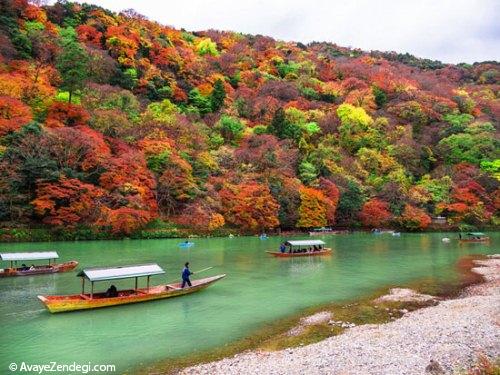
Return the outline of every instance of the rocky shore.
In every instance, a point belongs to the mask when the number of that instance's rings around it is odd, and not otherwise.
[[[497,359],[500,355],[500,255],[493,255],[484,260],[476,260],[473,271],[483,276],[485,282],[465,289],[460,297],[441,301],[435,300],[436,305],[403,314],[401,318],[386,324],[369,324],[349,327],[343,334],[329,338],[314,344],[272,352],[254,351],[244,353],[218,361],[183,369],[180,374],[274,374],[379,374],[383,375],[420,374],[455,374],[472,367],[479,356]],[[414,299],[433,299],[433,296],[419,294],[407,289],[393,289],[388,295],[380,298],[376,301]],[[336,325],[335,317],[320,313],[310,317],[303,318],[297,328],[288,333],[292,335],[297,334],[305,326],[328,319]]]

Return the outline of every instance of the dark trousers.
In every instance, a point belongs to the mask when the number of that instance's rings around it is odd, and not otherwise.
[[[188,277],[187,279],[183,279],[182,281],[182,285],[181,288],[184,288],[186,284],[190,287],[193,285],[191,283]]]

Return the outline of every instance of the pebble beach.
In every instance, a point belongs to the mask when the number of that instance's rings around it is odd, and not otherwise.
[[[472,368],[480,355],[494,360],[500,357],[500,255],[493,255],[483,260],[476,260],[472,271],[484,276],[484,283],[468,287],[458,298],[436,301],[436,305],[406,313],[400,319],[384,324],[369,324],[349,327],[344,333],[311,345],[272,352],[256,351],[245,352],[219,361],[198,365],[181,370],[181,374],[331,374],[353,375],[360,374],[400,375],[405,374],[461,374],[465,369]],[[388,296],[380,297],[390,300],[397,298],[433,298],[432,296],[420,295],[407,289],[394,289]],[[314,324],[315,320],[329,319],[336,320],[334,316],[319,315],[302,319],[303,324]]]

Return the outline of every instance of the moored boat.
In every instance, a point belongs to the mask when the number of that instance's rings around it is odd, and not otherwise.
[[[462,243],[486,243],[490,241],[490,237],[485,235],[484,233],[478,232],[468,232],[470,233],[466,233],[463,238],[461,233],[460,235],[459,233],[459,242]]]
[[[287,241],[283,243],[284,247],[283,251],[267,251],[267,253],[275,257],[285,258],[290,257],[320,256],[331,255],[332,249],[324,247],[325,243],[320,240],[295,240],[293,241]]]
[[[54,251],[50,251],[48,252],[32,252],[10,253],[0,253],[0,260],[10,262],[10,267],[2,269],[0,269],[0,277],[25,276],[56,273],[61,272],[71,271],[78,265],[78,261],[70,261],[62,263],[55,263],[55,260],[59,258],[59,255]],[[33,264],[30,266],[23,264],[19,267],[16,262],[40,261],[42,260],[48,261],[48,264],[37,265]]]
[[[149,285],[150,277],[152,276],[164,274],[165,272],[158,264],[141,265],[118,267],[85,269],[77,275],[82,277],[82,292],[79,294],[68,295],[38,296],[39,299],[51,313],[55,313],[72,311],[107,307],[155,300],[179,296],[196,292],[201,290],[207,287],[226,276],[225,274],[205,278],[191,281],[193,286],[182,288],[180,283],[175,283],[152,286]],[[107,292],[102,292],[94,293],[94,283],[100,281],[105,281],[135,278],[135,288],[123,290],[113,290],[111,286]],[[147,277],[147,286],[143,288],[138,288],[138,277]],[[91,289],[90,293],[85,293],[85,280],[91,281]]]

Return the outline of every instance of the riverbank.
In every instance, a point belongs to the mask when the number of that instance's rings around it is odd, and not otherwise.
[[[85,226],[67,227],[51,227],[47,226],[37,227],[0,227],[0,243],[39,242],[78,241],[101,240],[148,239],[203,238],[218,238],[248,236],[258,236],[259,233],[244,233],[235,228],[220,228],[214,231],[202,233],[191,228],[178,226],[160,220],[149,223],[143,228],[127,234],[123,233],[115,233],[101,228]],[[461,230],[455,226],[430,226],[424,230],[415,232],[406,231],[402,228],[384,228],[388,232],[392,231],[403,233],[457,233]],[[284,237],[309,236],[309,230],[292,229],[294,230],[275,230],[266,234],[270,237],[279,236]],[[324,235],[344,235],[358,232],[365,233],[371,233],[372,229],[357,226],[336,228],[338,233]],[[479,228],[484,231],[498,231],[497,226]]]
[[[432,306],[411,311],[407,309],[399,309],[399,315],[386,306],[382,309],[392,316],[389,323],[357,325],[340,316],[322,314],[310,317],[300,321],[297,329],[288,332],[289,338],[300,337],[301,332],[328,324],[334,329],[342,328],[344,333],[326,339],[318,343],[275,351],[255,350],[217,361],[183,369],[180,374],[246,374],[250,373],[273,374],[322,374],[326,373],[349,374],[367,373],[374,374],[424,374],[432,359],[434,369],[441,369],[446,373],[451,373],[472,367],[480,354],[493,359],[500,357],[500,330],[498,324],[498,317],[500,313],[500,255],[495,255],[483,260],[475,260],[472,271],[484,277],[484,282],[467,288],[456,298],[439,301],[429,295],[422,300],[421,295],[398,291],[391,293],[392,297],[379,298],[375,303],[379,304],[390,302],[408,303],[411,299],[415,302],[432,302]],[[397,315],[402,317],[396,320]]]

